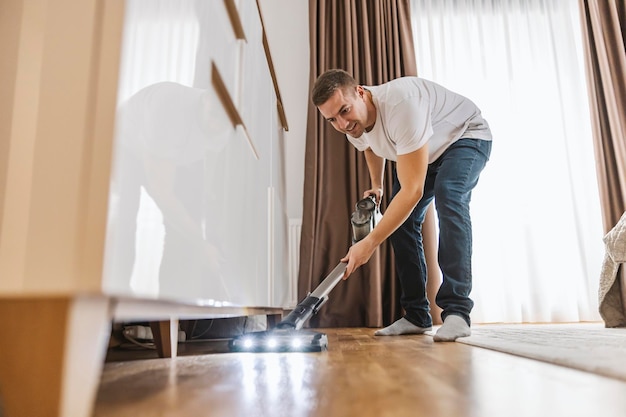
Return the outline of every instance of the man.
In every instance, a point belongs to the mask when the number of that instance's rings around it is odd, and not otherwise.
[[[312,91],[312,100],[321,114],[337,131],[342,132],[357,149],[364,152],[371,179],[371,188],[363,196],[374,195],[379,203],[381,199],[385,160],[395,161],[392,198],[381,221],[368,236],[352,246],[342,261],[347,263],[344,280],[357,268],[368,261],[375,250],[386,238],[391,237],[402,291],[401,303],[406,315],[386,328],[376,331],[376,335],[422,334],[432,329],[432,319],[426,292],[427,273],[421,231],[427,208],[434,198],[439,220],[439,265],[444,279],[435,300],[442,309],[443,323],[434,337],[434,341],[452,341],[471,334],[470,313],[474,302],[469,298],[472,282],[471,267],[472,233],[469,209],[471,194],[490,155],[492,136],[488,125],[477,106],[468,99],[437,84],[417,77],[402,77],[378,86],[362,86],[346,71],[334,69],[326,72],[317,79]]]

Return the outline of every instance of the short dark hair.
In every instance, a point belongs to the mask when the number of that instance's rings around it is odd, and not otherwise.
[[[358,86],[358,84],[354,78],[346,71],[339,69],[332,69],[325,72],[316,79],[312,91],[312,101],[315,106],[323,105],[338,89],[347,90],[352,90],[352,87]]]

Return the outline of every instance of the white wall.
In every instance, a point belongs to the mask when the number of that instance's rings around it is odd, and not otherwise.
[[[260,0],[265,27],[289,128],[285,135],[285,158],[287,201],[287,214],[290,219],[299,219],[302,215],[302,206],[304,171],[309,72],[309,11],[308,0]]]

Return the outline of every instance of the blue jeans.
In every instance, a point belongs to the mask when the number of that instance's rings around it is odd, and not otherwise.
[[[391,239],[396,261],[396,266],[402,290],[401,303],[407,320],[420,327],[429,327],[433,324],[426,292],[427,272],[422,237],[422,225],[429,205],[434,199],[439,222],[439,236],[438,259],[443,276],[443,282],[437,293],[436,302],[442,309],[442,321],[449,313],[463,317],[469,325],[473,302],[469,297],[472,286],[471,258],[472,254],[472,229],[469,206],[472,191],[478,182],[479,176],[488,161],[491,151],[492,142],[478,139],[460,139],[449,147],[439,158],[428,166],[423,196],[406,221],[392,234]],[[400,186],[394,165],[392,198],[399,192]]]

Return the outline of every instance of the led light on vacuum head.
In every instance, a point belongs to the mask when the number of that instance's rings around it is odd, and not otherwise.
[[[305,330],[277,330],[251,333],[236,337],[229,342],[230,351],[241,352],[318,352],[326,350],[328,342],[326,334]]]
[[[243,339],[242,344],[245,349],[251,349],[255,346],[254,341],[251,337],[246,337],[248,338]]]

